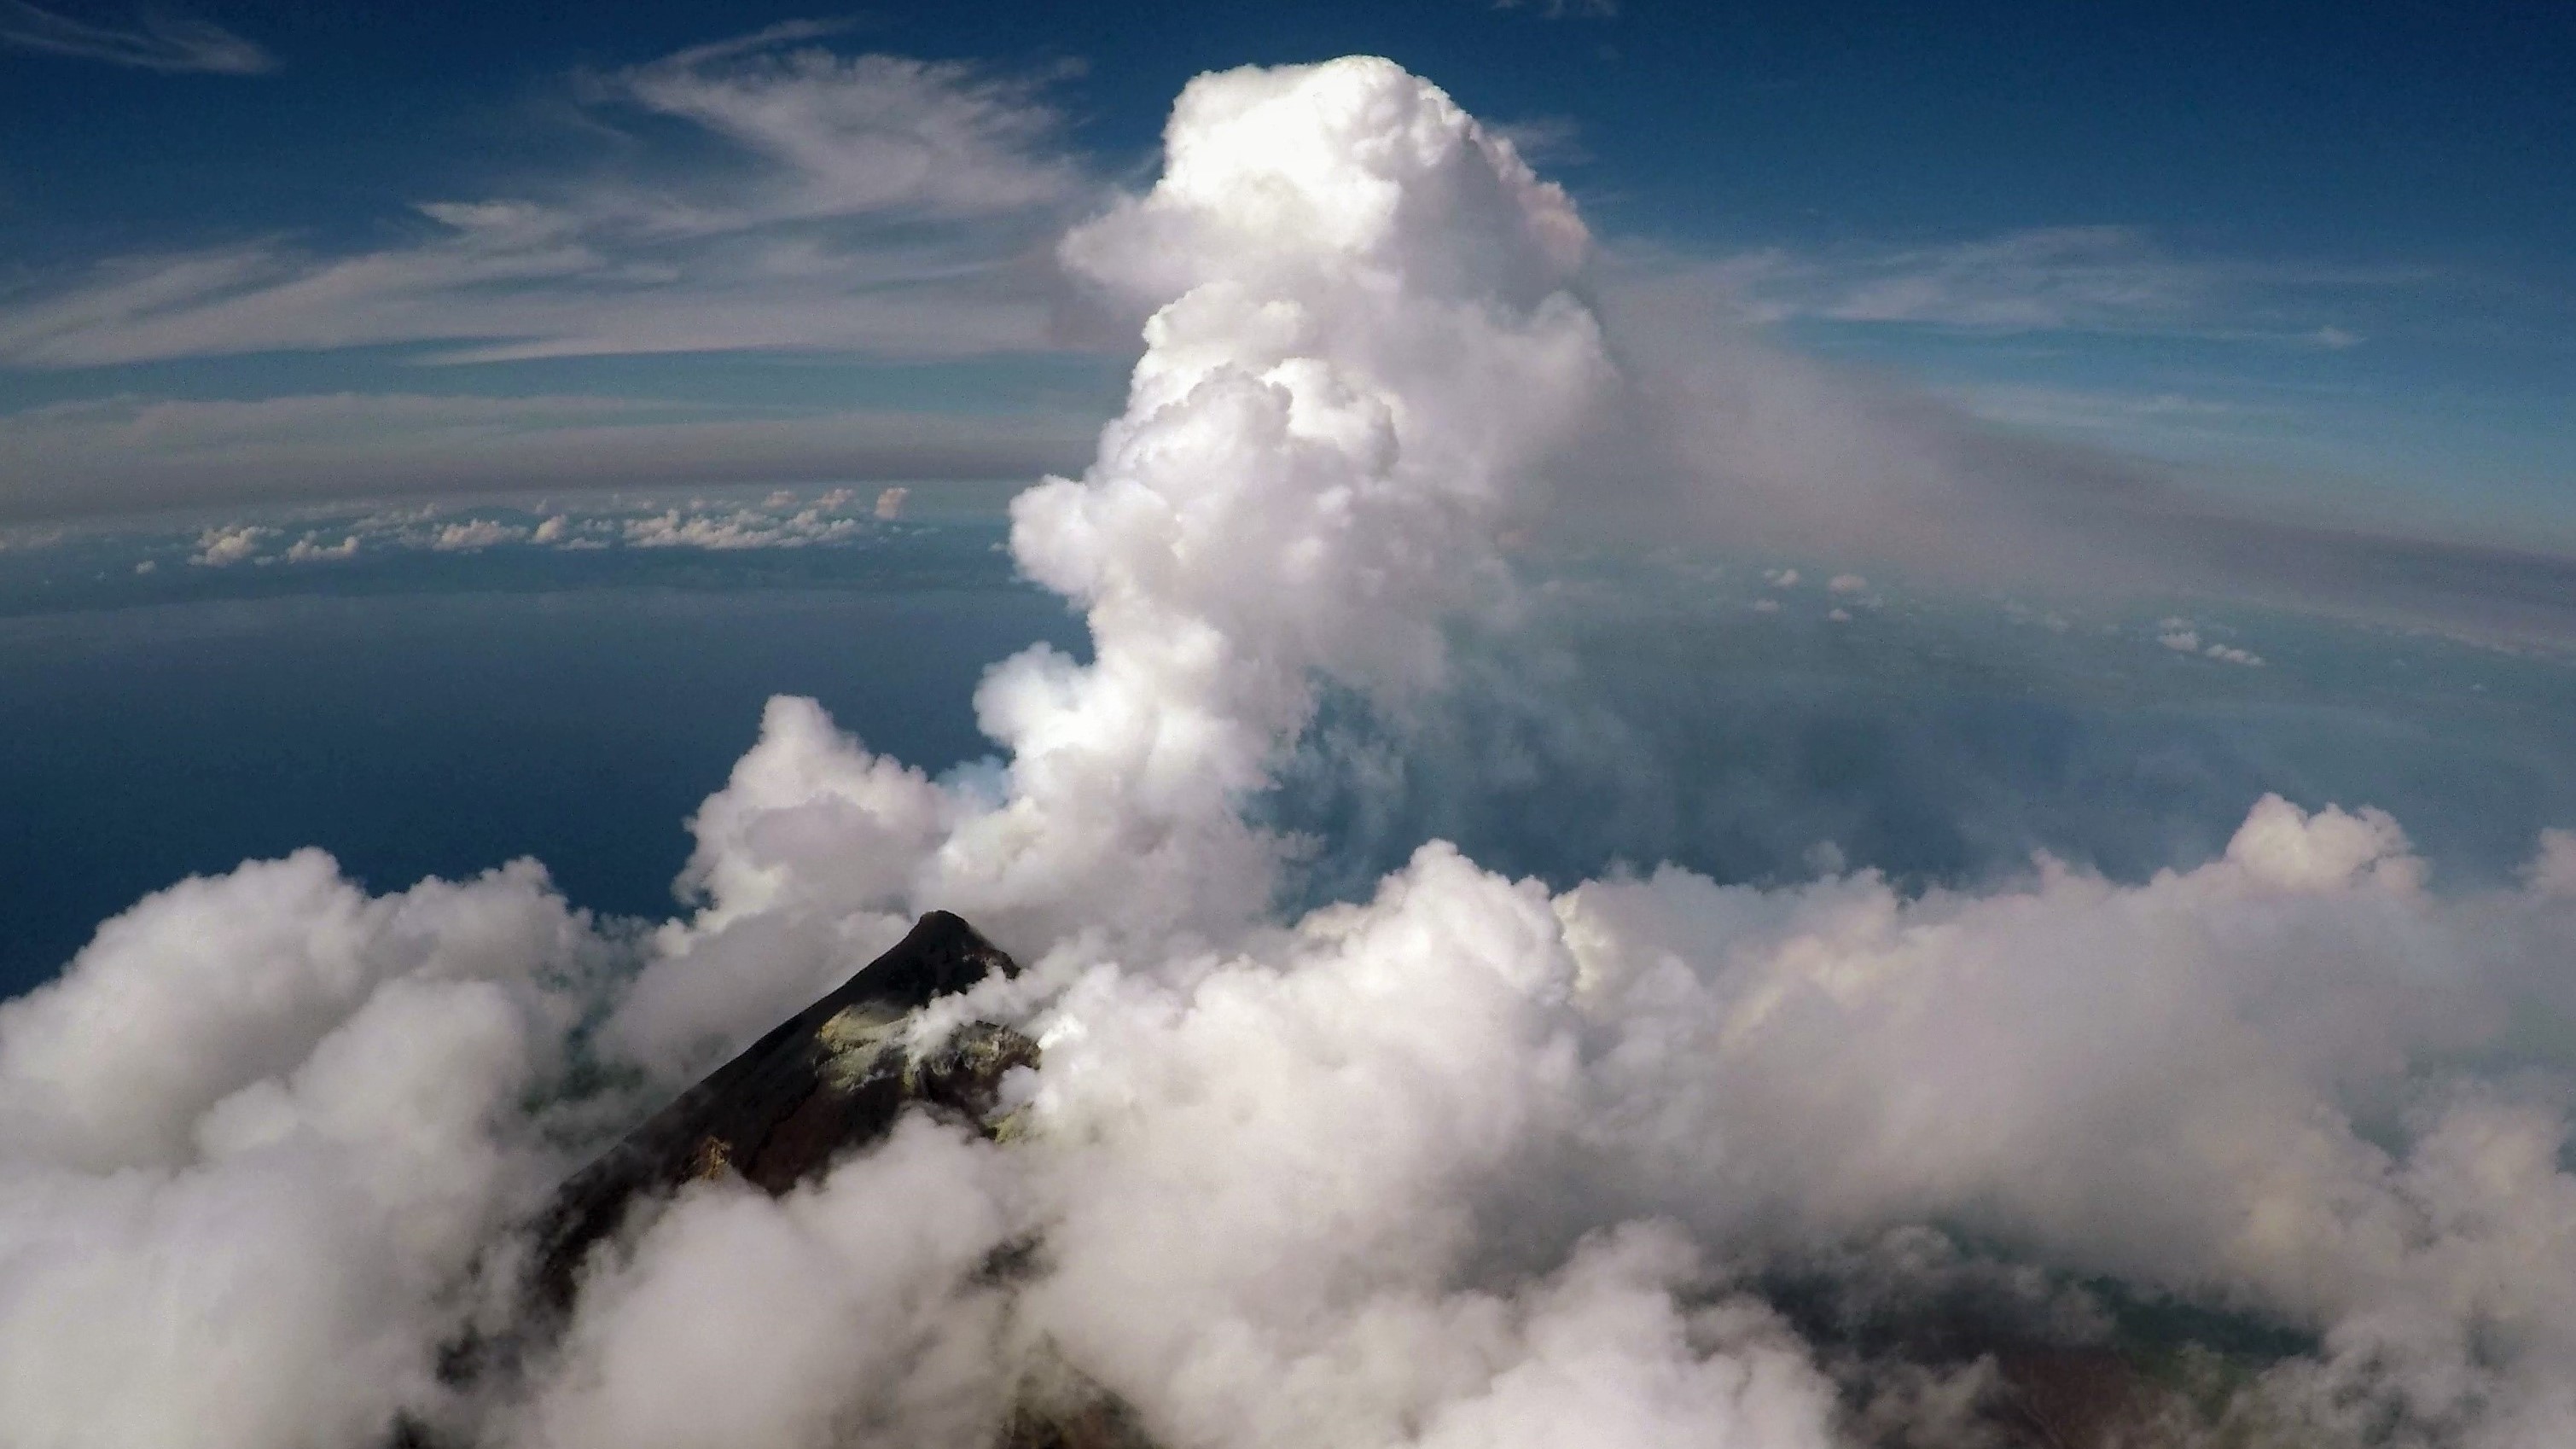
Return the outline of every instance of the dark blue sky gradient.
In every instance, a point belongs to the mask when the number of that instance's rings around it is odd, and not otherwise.
[[[2004,4],[1629,5],[1612,20],[1491,11],[1463,2],[1381,6],[1163,4],[879,6],[853,17],[851,45],[1036,70],[1078,61],[1085,73],[1065,84],[1081,139],[1109,155],[1143,155],[1181,81],[1204,69],[1381,51],[1438,80],[1480,115],[1577,119],[1589,159],[1576,170],[1596,213],[1654,230],[1826,239],[1939,237],[2096,218],[2168,227],[2242,244],[2563,270],[2576,249],[2576,10],[2540,3]],[[470,191],[572,143],[552,99],[565,72],[613,68],[818,11],[802,5],[681,3],[399,6],[364,1],[337,5],[226,3],[194,8],[277,54],[273,77],[167,76],[53,56],[9,54],[0,99],[0,165],[15,248],[64,256],[167,241],[176,232],[289,227],[355,233],[423,194]]]

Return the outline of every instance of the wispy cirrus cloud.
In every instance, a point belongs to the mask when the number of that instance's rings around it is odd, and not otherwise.
[[[1841,321],[1920,322],[1995,330],[2044,330],[2150,323],[2187,316],[2207,298],[2212,281],[2204,270],[2175,261],[2137,232],[2119,226],[2086,226],[2026,231],[1934,249],[1898,252],[1864,261],[1831,283],[1820,312]]]
[[[1499,10],[1527,9],[1547,19],[1559,19],[1573,17],[1606,19],[1617,17],[1621,8],[1620,0],[1492,0],[1492,8]]]
[[[2429,268],[2290,263],[2180,254],[2143,229],[2118,225],[2078,225],[2028,229],[1928,246],[1829,248],[1803,251],[1777,247],[1698,259],[1640,258],[1650,268],[1688,270],[1753,320],[1905,325],[1982,334],[2065,332],[2220,335],[2341,350],[2366,341],[2348,316],[2357,300],[2444,280]]]
[[[192,73],[249,76],[277,70],[278,60],[260,45],[210,22],[148,9],[138,13],[128,25],[82,20],[20,0],[0,0],[0,46],[65,56],[166,73]]]
[[[426,344],[433,360],[466,361],[702,351],[805,349],[903,356],[973,355],[1048,348],[1056,298],[1047,242],[1095,193],[1095,184],[1063,145],[1043,77],[1002,76],[965,65],[882,55],[843,56],[818,43],[828,27],[798,23],[579,81],[590,116],[614,128],[644,121],[626,164],[567,175],[523,195],[419,203],[402,243],[354,253],[320,253],[283,237],[164,255],[114,258],[0,308],[0,363],[55,369],[258,352]],[[731,150],[721,166],[676,159],[667,128],[675,122]]]
[[[2177,433],[2215,438],[2238,437],[2250,431],[2277,430],[2295,415],[2284,405],[2240,397],[2216,397],[2172,390],[2150,392],[2002,384],[1945,389],[1943,394],[1971,413],[1994,421],[2056,432],[2099,435],[2128,444],[2146,435],[2169,439]]]
[[[1059,118],[1043,93],[1046,79],[995,75],[970,66],[870,53],[847,58],[814,44],[836,27],[799,21],[719,44],[693,48],[594,82],[601,97],[698,124],[770,163],[774,170],[742,194],[712,204],[688,205],[668,196],[646,219],[677,227],[730,229],[750,222],[899,212],[930,219],[989,217],[1058,204],[1087,185],[1080,168],[1056,148]]]

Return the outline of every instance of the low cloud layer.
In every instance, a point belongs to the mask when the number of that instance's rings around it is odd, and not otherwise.
[[[1313,849],[1247,815],[1334,688],[1398,709],[1450,684],[1446,618],[1513,605],[1508,540],[1608,485],[1566,465],[1624,406],[1614,334],[1576,293],[1590,241],[1570,202],[1434,87],[1381,60],[1203,76],[1175,105],[1161,179],[1066,239],[1065,264],[1150,317],[1128,404],[1080,477],[1050,478],[1012,505],[1014,558],[1087,616],[1090,662],[1035,648],[993,668],[976,703],[1002,764],[935,780],[840,733],[810,700],[773,700],[759,742],[694,818],[688,915],[651,927],[605,926],[568,909],[533,865],[371,897],[311,852],[176,886],[108,923],[57,984],[0,1008],[0,1420],[39,1443],[127,1445],[373,1444],[397,1416],[498,1446],[979,1445],[1031,1394],[1093,1384],[1167,1446],[1969,1444],[1996,1371],[1832,1326],[1937,1315],[1966,1296],[2052,1346],[2098,1344],[2136,1300],[2249,1322],[2297,1346],[2244,1364],[2190,1432],[2306,1443],[2542,1445],[2576,1429],[2576,1178],[2565,1172],[2576,844],[2553,832],[2513,888],[2442,894],[2388,815],[2259,799],[2217,859],[2126,886],[2048,860],[1990,890],[1904,895],[1868,872],[1755,889],[1668,867],[1550,891],[1431,841],[1355,901],[1284,919],[1272,904]],[[519,1225],[555,1177],[652,1101],[864,964],[927,907],[961,910],[1031,966],[923,1026],[980,1016],[1022,1025],[1044,1054],[1004,1088],[1024,1127],[999,1146],[921,1120],[782,1199],[706,1182],[593,1262],[560,1348],[511,1390],[462,1396],[434,1374],[439,1347],[495,1311]],[[1014,1285],[982,1269],[1015,1246],[1032,1266]]]
[[[347,500],[352,476],[367,479],[366,498],[594,488],[888,480],[985,480],[1028,476],[1080,457],[1098,427],[1092,418],[1054,410],[992,417],[914,411],[842,412],[747,418],[709,410],[598,396],[514,398],[336,394],[237,402],[119,399],[49,406],[0,418],[0,444],[12,461],[0,517],[40,518],[82,513],[99,503]]]

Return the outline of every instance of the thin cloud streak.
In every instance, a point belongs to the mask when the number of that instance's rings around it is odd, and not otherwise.
[[[2295,416],[2287,407],[2237,399],[2214,398],[2170,389],[2144,392],[2005,384],[1955,387],[1941,393],[1974,415],[2005,424],[2061,434],[2090,435],[2131,445],[2197,440],[2226,440],[2276,432]]]
[[[1548,20],[1571,18],[1612,19],[1620,14],[1620,0],[1493,0],[1492,8],[1498,10],[1529,10]]]
[[[730,483],[975,481],[1030,478],[1076,465],[1092,443],[1096,418],[1020,413],[998,418],[877,409],[747,418],[614,397],[568,396],[513,398],[332,394],[237,402],[114,398],[33,409],[0,419],[0,518],[33,519],[105,513],[152,505],[453,492],[497,492],[621,485],[713,486]]]
[[[2339,351],[2362,340],[2349,315],[2356,305],[2393,290],[2457,280],[2423,267],[2285,263],[2182,256],[2142,229],[2115,225],[2077,225],[2029,229],[1935,246],[1802,252],[1778,246],[1707,258],[1658,255],[1645,248],[1623,248],[1622,261],[1631,268],[1689,272],[1756,323],[1811,322],[1916,326],[1979,334],[2069,333],[2146,334],[2272,342]]]
[[[0,46],[77,58],[158,72],[247,76],[267,74],[279,69],[279,61],[261,46],[210,22],[150,11],[140,13],[131,29],[80,21],[22,0],[0,0]]]

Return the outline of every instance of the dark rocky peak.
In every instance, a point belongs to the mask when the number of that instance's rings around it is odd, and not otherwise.
[[[1037,1044],[1004,1025],[970,1021],[918,1054],[908,1038],[913,1015],[938,998],[965,991],[994,974],[1016,976],[1018,965],[955,914],[937,910],[922,917],[904,938],[836,989],[772,1030],[682,1093],[561,1185],[534,1223],[534,1243],[514,1309],[502,1327],[470,1330],[443,1353],[439,1374],[462,1403],[483,1394],[503,1394],[569,1320],[585,1261],[637,1211],[655,1207],[692,1181],[731,1174],[777,1196],[887,1136],[906,1110],[924,1110],[991,1135],[1001,1079],[1012,1067],[1037,1062]],[[1074,1396],[1079,1412],[1028,1417],[1010,1433],[1032,1449],[1089,1449],[1113,1444],[1102,1426],[1114,1424],[1093,1401]],[[479,1438],[468,1422],[440,1425],[406,1414],[392,1427],[386,1449],[465,1449]]]
[[[1036,1062],[1036,1044],[1011,1028],[980,1022],[963,1025],[937,1048],[916,1058],[906,1047],[908,1018],[938,997],[966,991],[990,975],[1016,976],[1018,965],[955,914],[933,910],[898,943],[832,992],[775,1028],[663,1108],[564,1184],[538,1222],[530,1282],[533,1307],[551,1317],[569,1310],[583,1261],[640,1203],[660,1200],[690,1181],[730,1172],[776,1196],[823,1171],[834,1159],[883,1139],[906,1108],[923,1108],[988,1131],[1000,1079],[1011,1067]]]

